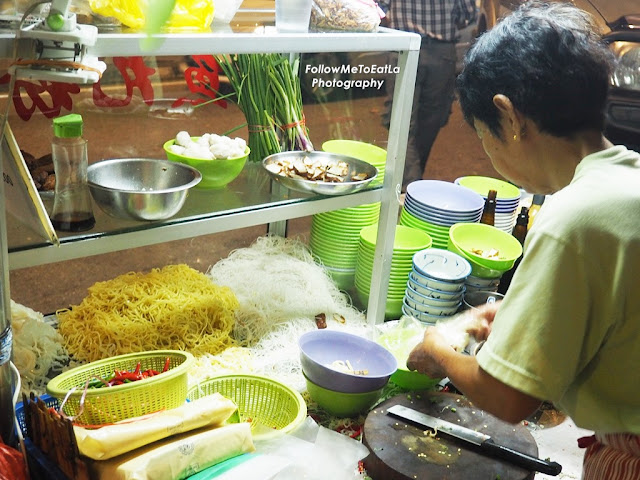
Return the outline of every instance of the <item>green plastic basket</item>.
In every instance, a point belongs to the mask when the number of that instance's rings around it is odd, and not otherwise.
[[[238,407],[238,421],[251,423],[253,438],[262,440],[292,431],[306,418],[307,412],[306,404],[300,393],[281,383],[266,377],[253,375],[224,375],[208,379],[190,388],[187,397],[191,400],[198,399],[217,392],[223,396],[235,402]]]
[[[63,403],[65,396],[73,389],[62,408],[66,415],[76,417],[74,423],[89,425],[101,425],[181,406],[186,401],[188,380],[187,374],[194,361],[194,357],[190,353],[173,350],[158,350],[126,354],[97,361],[71,369],[55,377],[47,384],[47,393]],[[86,381],[92,377],[108,378],[116,370],[134,370],[139,361],[142,371],[152,369],[162,372],[167,356],[170,360],[169,370],[158,375],[126,384],[109,387],[87,389],[83,408],[80,407]]]

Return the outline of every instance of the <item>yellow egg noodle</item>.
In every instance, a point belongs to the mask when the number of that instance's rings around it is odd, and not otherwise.
[[[59,322],[58,330],[64,339],[67,350],[75,359],[89,362],[117,355],[134,352],[161,349],[174,349],[187,351],[197,356],[207,353],[217,354],[235,343],[231,337],[238,301],[230,287],[216,285],[210,278],[185,264],[168,266],[145,273],[131,272],[106,281],[96,283],[89,288],[89,293],[78,306],[56,312]]]

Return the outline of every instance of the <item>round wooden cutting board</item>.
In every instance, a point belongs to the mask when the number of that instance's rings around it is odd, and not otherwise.
[[[387,409],[394,405],[402,405],[438,418],[490,435],[495,442],[531,455],[538,456],[538,449],[535,440],[523,424],[512,425],[476,408],[462,396],[448,393],[436,392],[412,393],[395,396],[382,403],[368,414],[364,427],[363,442],[370,450],[370,454],[364,461],[365,468],[373,480],[518,480],[533,479],[535,474],[507,462],[477,453],[473,447],[444,434],[433,435],[387,414]]]

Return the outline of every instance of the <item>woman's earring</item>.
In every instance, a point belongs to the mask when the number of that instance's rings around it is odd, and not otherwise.
[[[516,141],[517,141],[517,136],[515,133],[513,136],[513,140]]]

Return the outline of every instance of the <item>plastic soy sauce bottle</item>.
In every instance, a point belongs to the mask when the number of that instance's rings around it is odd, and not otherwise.
[[[534,194],[532,201],[532,204],[529,210],[529,214],[528,229],[532,227],[535,217],[543,204],[545,200],[546,196],[541,194]]]
[[[485,203],[480,221],[482,223],[494,226],[495,222],[495,216],[497,197],[497,190],[489,190],[488,194],[486,198]]]
[[[51,216],[52,225],[56,230],[74,232],[89,230],[95,225],[90,193],[87,183],[87,170],[88,164],[87,141],[82,137],[83,123],[81,115],[71,114],[54,119],[53,123],[54,135],[52,142],[52,156],[55,172],[55,186],[54,203]]]

